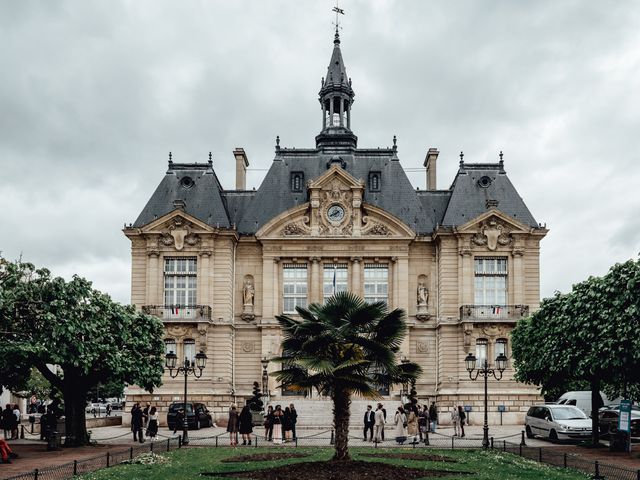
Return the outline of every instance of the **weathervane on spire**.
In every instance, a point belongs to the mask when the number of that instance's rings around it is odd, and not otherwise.
[[[336,35],[338,35],[338,29],[341,28],[339,24],[339,15],[343,15],[345,14],[344,9],[339,8],[339,0],[336,0],[336,3],[332,11],[336,13],[336,19],[334,24],[335,26],[336,31]]]

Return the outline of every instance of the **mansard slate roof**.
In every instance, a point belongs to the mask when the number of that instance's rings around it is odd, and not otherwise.
[[[318,178],[327,170],[332,158],[338,157],[343,160],[346,172],[365,182],[364,202],[383,209],[400,219],[420,235],[430,235],[438,226],[453,227],[463,224],[487,211],[492,206],[525,224],[536,228],[538,224],[506,175],[502,164],[462,164],[449,190],[424,191],[413,188],[393,149],[358,149],[340,154],[313,149],[280,149],[260,187],[252,191],[223,190],[211,164],[171,164],[160,184],[134,224],[135,227],[141,227],[174,210],[176,200],[184,200],[184,211],[213,227],[228,228],[234,226],[240,234],[252,235],[271,219],[289,209],[308,202],[306,187],[302,192],[291,191],[291,175],[294,171],[304,174],[304,182]],[[369,172],[380,172],[380,192],[371,192],[368,187]],[[186,189],[182,182],[185,177],[191,178],[194,184]],[[489,177],[488,185],[480,184],[483,177]]]

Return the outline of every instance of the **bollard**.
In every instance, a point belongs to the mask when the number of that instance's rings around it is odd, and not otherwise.
[[[180,436],[178,436],[178,447],[181,448],[182,446],[182,437]]]
[[[542,462],[542,449],[540,446],[539,451],[538,460],[541,464]]]
[[[108,468],[110,465],[110,454],[108,451],[106,454],[106,467]]]
[[[24,429],[24,425],[20,425],[21,428],[20,439],[24,439],[25,437]]]
[[[525,437],[525,431],[522,431],[521,434],[521,441],[520,445],[522,446],[526,446]]]
[[[170,450],[170,440],[168,437],[167,442],[167,452],[171,451]]]
[[[506,440],[503,440],[503,452],[506,452]]]
[[[490,439],[490,449],[493,450],[494,448],[494,439],[492,436]]]
[[[425,433],[425,445],[430,445],[429,438],[429,433],[427,430]]]
[[[640,469],[638,469],[637,474],[637,480],[640,480]]]
[[[297,435],[294,440],[295,442],[295,446],[297,449],[298,445],[298,440]]]
[[[567,467],[567,453],[564,453],[563,460],[563,465],[566,470]]]
[[[153,441],[151,441],[150,446],[150,452],[153,453],[153,445],[154,445]]]
[[[77,460],[74,460],[73,465],[73,476],[76,476],[77,474]]]
[[[38,480],[39,472],[40,471],[36,468],[34,471],[34,480]]]
[[[130,447],[130,460],[134,459],[133,458],[133,447]]]
[[[522,456],[522,443],[519,447],[519,456]]]
[[[334,429],[331,429],[330,445],[334,445],[335,441],[334,433]]]
[[[215,446],[217,449],[218,445],[218,436],[219,438],[218,434],[215,438]]]
[[[604,477],[600,475],[599,467],[599,463],[596,459],[595,464],[595,473],[593,477],[591,478],[594,480],[604,480]]]
[[[453,451],[454,448],[454,438],[456,437],[451,437],[451,447]]]
[[[259,435],[256,435],[255,438],[255,443],[254,441],[255,447],[256,448],[258,448],[258,441]]]

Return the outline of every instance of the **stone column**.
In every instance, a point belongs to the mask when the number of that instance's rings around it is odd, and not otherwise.
[[[523,264],[524,248],[514,247],[512,254],[513,262],[512,274],[513,276],[513,296],[508,303],[516,305],[520,305],[524,304],[524,288],[525,278]]]
[[[201,305],[211,305],[212,301],[210,293],[210,280],[211,276],[210,265],[210,258],[212,254],[212,251],[207,249],[199,252],[200,259],[198,271],[198,276],[197,281],[198,285],[197,298],[197,303]]]
[[[351,123],[350,109],[350,105],[347,101],[347,127],[350,131],[351,127]]]
[[[309,290],[309,303],[314,303],[322,301],[322,270],[319,257],[310,257],[309,260],[311,264],[310,275],[311,282]]]
[[[344,99],[341,98],[340,101],[340,125],[341,127],[344,126],[343,115],[344,117]]]
[[[334,104],[334,99],[332,96],[330,99],[330,120],[329,125],[330,127],[333,126]]]
[[[358,296],[363,297],[364,293],[362,290],[362,257],[351,257],[351,291]]]
[[[160,299],[158,294],[159,288],[159,270],[158,272],[159,264],[159,259],[160,253],[156,250],[148,251],[148,269],[146,294],[145,305],[160,305],[164,303],[164,299]]]

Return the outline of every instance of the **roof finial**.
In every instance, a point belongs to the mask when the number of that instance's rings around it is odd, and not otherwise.
[[[212,153],[210,150],[209,155],[209,164],[212,164]]]
[[[464,164],[464,155],[463,151],[461,151],[459,157],[460,155],[460,166],[462,167]]]
[[[499,154],[500,163],[501,162],[503,161],[503,154],[502,149]]]
[[[339,14],[343,15],[345,14],[344,10],[339,8],[339,0],[336,0],[336,3],[332,11],[336,13],[335,28],[334,45],[338,46],[340,44],[339,33],[339,29],[341,28],[339,22]]]
[[[393,137],[393,150],[396,151],[397,151],[397,138],[395,134]]]
[[[169,155],[169,163],[172,163],[172,153],[170,150]]]

